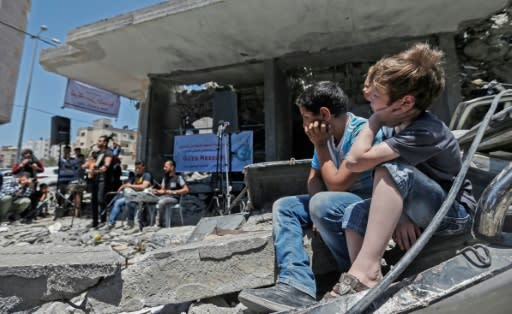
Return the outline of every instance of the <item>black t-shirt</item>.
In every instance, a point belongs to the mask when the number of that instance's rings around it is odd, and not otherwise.
[[[388,138],[384,140],[394,151],[400,154],[399,160],[414,166],[419,170],[438,183],[445,191],[449,191],[462,166],[461,156],[461,152],[457,141],[446,125],[434,115],[429,112],[424,112],[418,118],[405,128],[394,135],[393,129],[385,128],[385,133]],[[472,188],[470,180],[466,179],[457,198],[457,200],[469,210],[474,212],[476,208],[476,202],[472,194]]]
[[[144,181],[148,181],[151,185],[152,179],[151,174],[147,172],[142,173],[144,174],[135,174],[135,176],[131,178],[130,179],[130,184],[141,185]]]
[[[178,190],[182,188],[186,185],[186,181],[184,179],[181,175],[174,175],[172,176],[164,175],[161,185],[166,189],[173,190]]]
[[[96,162],[96,168],[98,169],[105,165],[105,159],[108,157],[112,157],[113,155],[111,150],[110,149],[106,149],[106,150],[98,152],[97,151]],[[99,173],[96,177],[100,180],[105,180],[111,177],[111,172],[112,170],[110,166],[105,173]]]

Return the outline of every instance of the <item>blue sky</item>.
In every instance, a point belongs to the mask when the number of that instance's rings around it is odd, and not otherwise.
[[[45,39],[56,38],[65,43],[67,33],[77,27],[162,2],[162,0],[33,0],[28,19],[27,32],[36,34],[42,24],[47,25],[49,30],[42,34]],[[104,117],[70,109],[61,109],[63,102],[67,79],[54,73],[46,72],[36,60],[32,81],[32,84],[23,140],[24,141],[50,137],[51,117],[55,115],[65,116],[71,119],[71,141],[75,139],[78,128],[91,125],[93,120]],[[34,42],[27,36],[25,40],[14,102],[13,112],[10,123],[0,125],[0,145],[16,145],[19,134],[32,51]],[[131,128],[137,128],[138,112],[134,107],[135,102],[121,97],[121,106],[118,118],[113,120],[114,127],[122,127],[127,124]],[[38,48],[50,48],[46,44],[40,43]]]

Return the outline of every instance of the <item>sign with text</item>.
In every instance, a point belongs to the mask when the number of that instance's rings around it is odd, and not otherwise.
[[[64,102],[64,108],[69,108],[110,117],[117,117],[119,112],[120,102],[120,96],[75,80],[68,80]]]
[[[244,131],[239,133],[227,134],[223,136],[222,141],[214,134],[203,134],[179,136],[175,136],[174,155],[174,159],[176,163],[176,170],[179,172],[216,172],[218,166],[221,172],[225,172],[226,166],[225,157],[226,153],[229,149],[229,137],[231,137],[231,145],[230,160],[232,172],[240,172],[245,166],[253,163],[253,131]],[[221,141],[221,147],[218,146]]]

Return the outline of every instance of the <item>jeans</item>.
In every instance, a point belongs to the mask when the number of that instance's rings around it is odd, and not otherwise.
[[[409,165],[397,162],[389,162],[381,165],[387,170],[395,184],[396,187],[403,199],[403,211],[412,222],[422,229],[427,227],[441,206],[447,194],[439,184],[414,167]],[[472,218],[468,211],[459,202],[455,201],[454,202],[436,231],[435,235],[440,236],[444,236],[461,234],[468,231],[472,223]],[[368,218],[371,198],[351,205],[346,211],[346,217],[343,226],[344,229],[349,228],[364,237]]]
[[[279,271],[278,282],[287,284],[311,296],[316,298],[316,285],[313,272],[310,266],[309,257],[304,248],[303,239],[303,227],[308,227],[315,223],[319,229],[324,242],[328,245],[338,264],[340,271],[345,271],[351,265],[344,235],[341,231],[341,218],[343,217],[345,206],[362,199],[352,193],[322,192],[317,194],[312,198],[308,195],[289,196],[278,199],[273,205],[273,234],[277,266]]]
[[[128,220],[133,222],[137,205],[135,202],[131,202],[127,201],[124,197],[121,197],[116,200],[115,201],[111,212],[109,218],[109,224],[114,225],[117,217],[121,211],[122,207],[126,206],[128,211],[127,218],[128,216]]]
[[[158,223],[160,226],[164,226],[166,222],[165,221],[165,213],[168,206],[172,206],[178,204],[179,200],[177,199],[178,198],[165,196],[160,198],[156,206],[158,210]],[[169,226],[171,222],[169,220]]]
[[[100,178],[96,178],[92,183],[91,199],[92,215],[92,222],[93,226],[98,226],[98,217],[102,223],[106,221],[105,200],[105,195],[107,191],[106,188],[105,180]]]

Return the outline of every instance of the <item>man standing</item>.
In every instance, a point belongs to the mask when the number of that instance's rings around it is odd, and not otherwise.
[[[269,312],[284,311],[314,303],[316,299],[316,283],[303,242],[303,227],[311,227],[314,221],[324,241],[330,249],[337,262],[339,271],[345,271],[351,266],[344,235],[341,231],[345,207],[371,194],[372,180],[370,171],[359,174],[347,169],[345,159],[355,139],[367,121],[347,111],[348,99],[343,90],[334,83],[324,81],[312,85],[306,88],[296,101],[303,119],[304,131],[315,148],[307,184],[308,194],[279,198],[273,205],[273,231],[276,260],[279,273],[276,285],[268,288],[256,289],[244,289],[239,295],[239,300],[251,310],[258,312]]]
[[[123,184],[118,190],[118,192],[122,192],[126,189],[130,189],[141,192],[150,187],[152,179],[151,174],[145,171],[145,164],[141,161],[135,161],[135,176],[129,180],[130,182]],[[111,229],[115,227],[115,222],[117,217],[121,211],[124,206],[126,206],[128,211],[128,227],[130,228],[134,226],[134,219],[136,208],[137,203],[128,201],[125,197],[118,197],[115,201],[111,212],[109,218],[109,223],[108,228]]]
[[[60,206],[65,206],[64,196],[66,193],[70,182],[77,179],[77,168],[78,164],[76,159],[71,156],[71,147],[66,145],[63,149],[63,155],[59,161],[58,180],[58,189],[60,193],[58,196],[58,202]]]
[[[18,174],[23,172],[27,172],[32,180],[32,183],[36,184],[37,178],[37,173],[40,173],[44,171],[43,164],[33,155],[33,151],[30,149],[24,149],[21,154],[22,158],[20,162],[13,165],[12,170],[13,175]]]
[[[167,160],[164,164],[164,175],[159,189],[152,189],[154,194],[161,197],[156,206],[158,210],[158,226],[163,227],[165,226],[165,213],[168,207],[178,204],[181,196],[189,192],[188,186],[182,176],[176,174],[176,169],[174,160]],[[168,225],[170,226],[171,222],[167,221]]]
[[[90,226],[93,228],[98,228],[99,226],[98,218],[100,218],[102,226],[106,221],[105,200],[105,196],[108,191],[107,183],[109,182],[109,169],[112,159],[112,153],[108,146],[108,137],[103,135],[98,138],[97,145],[98,151],[94,153],[96,155],[95,162],[91,164],[86,163],[81,167],[86,167],[90,166],[88,175],[91,185],[91,195],[92,217],[92,222]],[[101,213],[101,217],[99,217],[99,213]]]

